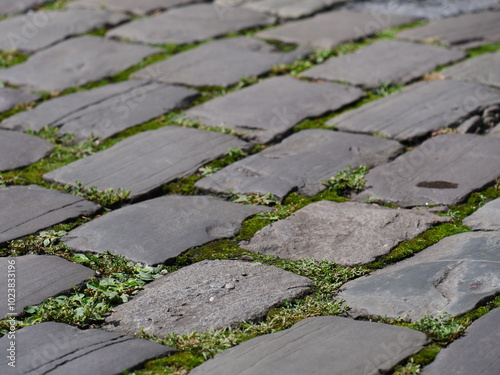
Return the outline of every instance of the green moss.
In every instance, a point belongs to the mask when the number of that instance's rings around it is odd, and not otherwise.
[[[500,51],[500,43],[495,43],[497,44],[489,44],[473,49],[467,51],[468,55],[471,57],[475,57],[484,54],[489,53],[493,53],[499,51]]]
[[[56,0],[40,6],[35,8],[35,9],[50,10],[63,10],[65,5],[72,0]]]
[[[22,52],[14,51],[0,51],[0,69],[3,69],[11,67],[11,66],[25,62],[28,58],[28,56],[21,53]]]
[[[190,351],[183,351],[168,357],[148,362],[143,369],[134,372],[135,375],[168,375],[185,374],[184,369],[191,369],[203,363],[206,360],[200,355]]]
[[[241,248],[235,240],[224,239],[222,240],[218,240],[189,250],[176,258],[173,264],[174,268],[182,267],[204,260],[227,259],[238,259],[245,255],[249,255],[251,253]]]
[[[432,362],[439,352],[440,352],[441,348],[437,345],[431,344],[431,345],[423,349],[412,357],[413,361],[421,365],[426,365]]]

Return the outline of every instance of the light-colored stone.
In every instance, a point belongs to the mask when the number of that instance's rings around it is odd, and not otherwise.
[[[489,202],[471,215],[464,219],[463,223],[469,227],[474,230],[500,230],[500,198]]]

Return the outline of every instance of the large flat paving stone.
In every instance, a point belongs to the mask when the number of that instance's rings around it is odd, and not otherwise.
[[[483,110],[492,105],[500,102],[500,91],[475,83],[463,82],[451,80],[439,80],[428,82],[420,82],[412,85],[397,93],[367,104],[361,107],[344,113],[328,121],[327,125],[334,126],[343,131],[366,133],[376,133],[402,141],[409,141],[423,137],[436,130],[446,127],[455,127],[474,114],[480,114]]]
[[[38,304],[50,297],[57,296],[69,290],[74,286],[82,283],[95,275],[94,271],[89,268],[68,261],[56,256],[52,256],[26,255],[21,257],[0,259],[0,268],[2,271],[2,281],[0,284],[0,290],[3,296],[8,296],[9,275],[15,274],[15,305],[8,305],[8,299],[4,298],[0,304],[0,317],[3,318],[9,313],[16,314],[21,314],[25,307]],[[9,264],[11,271],[9,274]]]
[[[196,4],[173,9],[146,19],[141,19],[116,28],[109,31],[106,35],[108,37],[124,39],[136,42],[159,44],[173,43],[178,44],[187,44],[205,40],[226,34],[254,27],[268,25],[274,23],[274,18],[258,12],[243,8],[233,8],[221,15],[213,4]]]
[[[31,234],[43,229],[70,219],[78,217],[82,215],[89,215],[97,211],[101,207],[80,197],[75,196],[60,191],[47,189],[34,185],[27,186],[13,186],[0,188],[0,228],[0,243]]]
[[[86,186],[96,186],[101,190],[111,187],[116,189],[122,188],[131,192],[128,198],[133,199],[159,188],[163,185],[196,172],[200,167],[227,154],[230,148],[244,148],[246,143],[233,136],[197,129],[168,126],[159,130],[144,132],[124,140],[109,149],[79,160],[48,173],[43,176],[45,180],[62,184],[75,185],[78,180]]]
[[[402,360],[422,349],[429,341],[425,334],[411,329],[378,323],[350,320],[352,319],[330,316],[304,319],[287,330],[257,337],[225,351],[193,370],[190,374],[195,375],[271,374],[276,375],[300,375],[304,374],[333,375],[360,374],[373,375],[387,373]]]
[[[244,6],[250,9],[261,12],[272,14],[284,19],[294,19],[299,18],[313,14],[335,5],[343,4],[349,0],[268,0],[252,1],[245,2]],[[219,3],[223,3],[224,0],[220,0]]]
[[[203,45],[196,48],[173,56],[165,60],[147,67],[133,74],[132,78],[171,83],[183,84],[193,86],[222,86],[226,87],[235,84],[243,77],[255,77],[265,74],[275,65],[292,63],[299,58],[310,54],[309,50],[301,48],[285,53],[280,51],[275,47],[259,40],[245,37],[224,39]]]
[[[222,97],[211,100],[191,109],[186,112],[187,117],[204,125],[234,129],[247,139],[259,144],[268,143],[289,133],[293,127],[305,119],[317,117],[339,109],[364,97],[364,93],[360,89],[333,83],[314,83],[301,81],[290,77],[273,77],[251,86]]]
[[[15,107],[16,105],[26,103],[33,102],[39,100],[40,98],[38,95],[31,93],[24,92],[20,90],[10,89],[11,88],[6,88],[0,87],[0,113],[7,111]]]
[[[303,208],[284,220],[276,222],[258,231],[248,244],[241,245],[246,249],[262,253],[295,260],[304,258],[333,261],[340,265],[349,266],[364,264],[374,261],[377,257],[388,253],[401,242],[414,238],[428,229],[434,224],[448,222],[451,218],[445,218],[431,213],[413,210],[391,209],[373,205],[352,202],[340,203],[321,201],[307,206]]]
[[[467,55],[460,51],[447,49],[434,46],[393,40],[384,40],[372,44],[367,47],[353,53],[330,59],[325,63],[312,68],[302,73],[303,77],[347,82],[354,85],[366,88],[375,88],[387,83],[402,85],[415,80],[432,71],[439,66],[449,64],[463,58]]]
[[[442,350],[431,364],[423,369],[421,373],[423,375],[496,375],[500,366],[500,332],[498,328],[500,325],[500,309],[497,308],[477,320],[465,330],[465,336],[452,343],[446,348]]]
[[[27,166],[38,161],[48,155],[54,147],[51,143],[37,137],[12,131],[0,130],[0,172],[16,169]]]
[[[179,270],[151,283],[131,301],[116,308],[114,313],[106,319],[105,329],[130,334],[138,333],[142,327],[145,332],[163,337],[172,333],[185,334],[195,331],[204,332],[229,326],[236,327],[238,322],[246,322],[262,318],[272,308],[300,297],[309,292],[313,284],[309,279],[278,268],[248,262],[229,260],[206,260]]]
[[[498,43],[500,40],[500,11],[490,11],[463,15],[434,21],[426,25],[416,28],[401,31],[398,35],[399,38],[417,41],[434,40],[453,46],[464,49],[472,48],[491,43]]]
[[[287,138],[280,144],[271,147],[259,153],[232,164],[210,176],[204,178],[198,181],[195,186],[200,189],[212,192],[221,193],[249,194],[255,193],[264,195],[270,193],[280,198],[283,198],[294,189],[303,195],[314,196],[326,188],[322,182],[336,175],[337,171],[345,169],[349,165],[356,167],[360,165],[375,166],[386,162],[401,152],[402,146],[397,142],[369,136],[349,134],[325,130],[313,129],[299,132]]]
[[[129,68],[149,56],[161,51],[153,47],[120,43],[93,36],[83,36],[68,40],[36,53],[25,62],[6,69],[0,69],[0,79],[11,84],[41,91],[60,91],[73,86],[79,86],[111,76]]]
[[[16,1],[8,0],[0,0],[0,15],[10,15],[22,13],[26,11],[35,6],[50,2],[51,0],[14,0]]]
[[[500,232],[469,232],[448,237],[408,259],[375,272],[370,275],[346,283],[338,297],[345,299],[345,304],[352,308],[348,313],[354,317],[379,315],[392,318],[406,316],[412,320],[418,320],[427,315],[438,315],[444,313],[455,315],[463,314],[475,308],[480,301],[499,292],[500,288]]]
[[[88,374],[101,375],[116,375],[123,374],[125,370],[130,370],[140,366],[148,361],[171,355],[176,352],[173,348],[150,341],[103,331],[98,329],[81,330],[75,327],[63,323],[46,322],[23,328],[15,333],[15,366],[15,370],[9,364],[10,360],[5,354],[0,360],[0,370],[2,374],[43,375],[84,375]],[[11,345],[7,334],[0,341],[0,346],[6,354]]]
[[[123,255],[129,259],[148,264],[158,264],[174,258],[189,249],[220,238],[230,238],[237,234],[243,221],[248,217],[260,212],[269,211],[264,207],[242,205],[210,197],[169,195],[125,207],[103,216],[69,232],[62,240],[71,248],[80,251],[104,252],[108,250],[112,253]]]
[[[141,1],[133,0],[75,0],[77,1],[72,1],[66,4],[66,8],[73,9],[104,9],[115,12],[124,12],[136,15],[142,16],[157,10],[163,10],[178,6],[204,1],[206,0],[139,0]]]
[[[256,34],[259,38],[274,40],[278,40],[282,42],[329,50],[338,45],[347,42],[367,37],[376,33],[384,29],[412,22],[412,19],[407,17],[395,16],[388,17],[374,13],[370,14],[345,10],[343,11],[334,11],[320,14],[308,19],[289,22],[276,28],[263,31]]]
[[[500,198],[489,202],[471,215],[464,219],[463,223],[469,227],[474,230],[500,230]]]
[[[95,29],[118,24],[127,20],[130,18],[123,14],[107,12],[100,10],[67,10],[65,11],[56,11],[32,12],[25,15],[9,18],[0,22],[0,50],[17,50],[27,53],[31,53],[47,47],[67,38],[73,36],[85,33]]]
[[[500,88],[500,51],[495,53],[482,55],[468,60],[445,69],[440,72],[444,76],[458,80],[477,82],[483,84]]]
[[[392,162],[372,169],[365,177],[367,189],[358,196],[359,200],[371,198],[387,201],[403,206],[410,206],[442,204],[455,204],[464,200],[470,193],[480,190],[496,180],[500,175],[500,139],[493,137],[488,137],[473,135],[446,134],[431,138],[415,149],[399,157]]]

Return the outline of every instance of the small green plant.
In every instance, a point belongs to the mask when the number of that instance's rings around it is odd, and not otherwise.
[[[429,335],[435,341],[439,343],[445,343],[452,341],[461,336],[466,327],[458,321],[452,316],[446,313],[438,316],[433,316],[427,315],[418,322],[412,324],[412,328],[422,331]]]
[[[395,373],[394,371],[393,375],[410,375],[419,374],[420,372],[421,365],[416,363],[415,364],[411,358],[405,366],[398,365],[395,369]]]
[[[344,193],[351,192],[359,192],[364,188],[366,181],[364,178],[368,171],[367,167],[363,165],[355,169],[354,170],[349,164],[344,171],[338,171],[336,176],[324,181],[324,184],[330,189],[336,191],[339,195]]]
[[[103,206],[108,207],[113,206],[123,201],[129,196],[130,192],[121,188],[116,189],[112,188],[107,188],[101,192],[96,186],[85,187],[81,181],[77,181],[75,185],[69,185],[69,184],[64,187],[64,190],[74,195],[83,197],[87,199],[95,202]]]
[[[269,193],[265,195],[253,194],[246,195],[242,194],[230,194],[232,202],[237,203],[241,203],[251,205],[261,205],[270,206],[275,205],[279,201],[277,197]]]

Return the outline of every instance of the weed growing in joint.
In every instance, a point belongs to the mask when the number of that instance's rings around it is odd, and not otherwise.
[[[122,202],[129,196],[131,192],[123,189],[124,188],[113,189],[115,188],[107,188],[101,191],[95,186],[86,187],[79,181],[77,181],[75,186],[71,185],[65,185],[64,190],[74,195],[84,197],[85,199],[90,200],[102,206],[111,207],[116,205]]]
[[[367,166],[362,165],[355,169],[353,169],[349,164],[344,171],[338,171],[336,176],[324,181],[324,185],[331,189],[335,191],[340,195],[353,192],[359,192],[364,188],[366,181],[364,177],[368,172]]]

